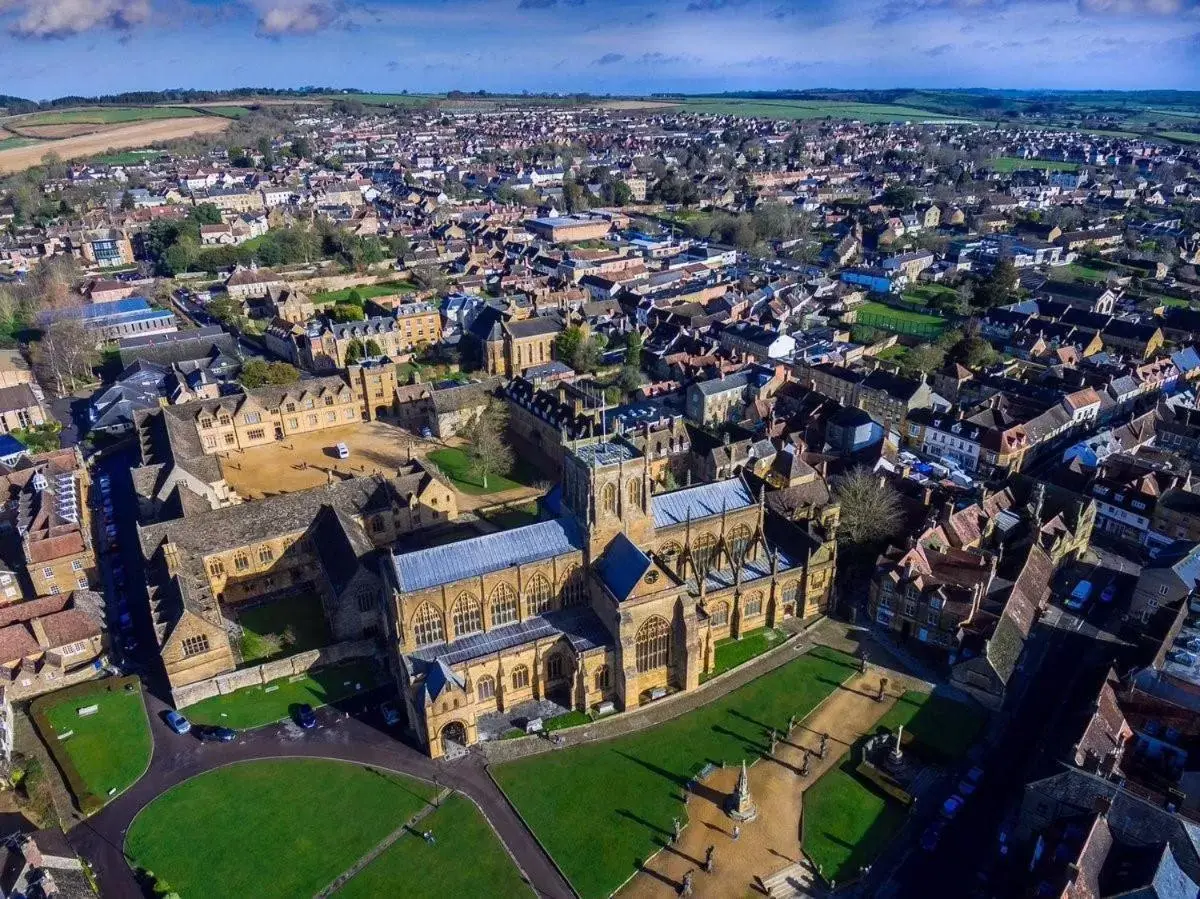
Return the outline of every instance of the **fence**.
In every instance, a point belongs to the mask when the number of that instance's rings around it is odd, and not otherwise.
[[[226,673],[199,682],[172,688],[172,697],[177,708],[183,708],[214,696],[225,695],[246,687],[262,685],[283,678],[306,673],[311,670],[353,659],[373,656],[376,651],[376,643],[370,640],[340,642],[320,649],[306,651],[281,659]]]
[[[866,312],[859,310],[856,315],[854,324],[866,326],[933,341],[941,336],[946,327],[946,322],[935,323],[917,322],[906,320],[901,312],[896,315],[878,312]]]

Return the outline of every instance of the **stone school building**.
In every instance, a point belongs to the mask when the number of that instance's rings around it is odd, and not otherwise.
[[[400,690],[416,733],[434,758],[504,733],[516,721],[554,707],[590,711],[605,702],[626,710],[699,685],[701,675],[713,669],[716,641],[794,618],[809,618],[827,611],[837,550],[830,531],[774,517],[739,477],[652,496],[650,459],[620,437],[577,441],[565,454],[560,518],[393,556],[386,570],[392,590],[387,619]],[[825,510],[824,521],[836,529],[836,517]]]

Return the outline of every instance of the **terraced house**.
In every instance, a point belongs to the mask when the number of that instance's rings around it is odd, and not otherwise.
[[[827,608],[837,547],[823,528],[802,526],[768,515],[761,492],[757,500],[740,477],[652,496],[650,458],[622,438],[577,440],[565,456],[561,516],[554,520],[417,551],[395,553],[389,566],[388,641],[394,650],[399,684],[418,737],[435,758],[504,733],[521,710],[548,701],[569,709],[631,708],[698,685],[702,674],[712,670],[716,641],[790,619],[815,617]]]

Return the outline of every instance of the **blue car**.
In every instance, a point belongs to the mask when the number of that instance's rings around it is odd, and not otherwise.
[[[164,716],[166,722],[173,732],[179,735],[187,734],[191,729],[191,724],[182,714],[174,710],[168,710]]]
[[[308,704],[302,704],[297,707],[296,714],[297,723],[304,729],[314,729],[317,725],[317,720],[313,708]]]

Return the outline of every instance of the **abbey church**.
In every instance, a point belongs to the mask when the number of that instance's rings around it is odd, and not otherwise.
[[[837,506],[826,507],[811,522],[786,520],[768,511],[761,488],[757,493],[740,477],[652,495],[651,460],[621,436],[577,441],[566,452],[557,519],[410,552],[394,552],[386,569],[392,585],[387,624],[400,686],[415,731],[434,758],[503,734],[524,718],[556,706],[564,710],[630,709],[676,692],[695,689],[713,668],[716,642],[795,619],[809,619],[827,611],[836,555]]]

